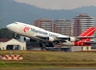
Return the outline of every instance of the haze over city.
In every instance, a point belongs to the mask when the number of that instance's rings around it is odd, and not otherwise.
[[[24,3],[37,6],[38,7],[48,9],[58,9],[56,10],[67,9],[68,10],[73,9],[84,6],[96,6],[96,0],[14,0],[21,3]]]

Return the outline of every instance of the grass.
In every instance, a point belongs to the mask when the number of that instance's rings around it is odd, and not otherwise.
[[[8,68],[11,69],[9,68],[14,68],[12,69],[14,70],[15,67],[15,69],[19,69],[22,70],[20,69],[35,68],[58,68],[73,67],[96,67],[96,52],[65,52],[53,51],[55,52],[50,51],[0,51],[1,56],[3,54],[10,54],[10,52],[12,52],[12,54],[19,54],[23,55],[23,58],[25,58],[21,61],[6,61],[0,60],[0,68],[1,68],[0,70],[4,69],[4,68],[8,70]]]

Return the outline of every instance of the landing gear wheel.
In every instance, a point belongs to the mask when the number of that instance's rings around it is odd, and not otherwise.
[[[17,33],[14,34],[14,39],[17,39]]]

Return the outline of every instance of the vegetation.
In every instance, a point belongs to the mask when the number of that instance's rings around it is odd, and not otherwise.
[[[31,68],[58,68],[73,67],[96,67],[96,52],[65,52],[53,51],[55,52],[51,51],[0,51],[0,54],[10,54],[8,53],[12,52],[12,54],[22,54],[24,59],[21,61],[4,61],[0,60],[0,68],[4,68],[6,69],[11,68],[15,69],[14,68],[24,69]]]
[[[2,28],[1,30],[0,28],[0,38],[9,38],[9,39],[13,37],[14,33],[10,31],[6,28]]]
[[[0,28],[0,38],[8,38],[9,39],[14,38],[15,34],[15,33],[11,31],[6,28],[2,28],[1,30]],[[17,35],[17,39],[18,38],[21,36]]]

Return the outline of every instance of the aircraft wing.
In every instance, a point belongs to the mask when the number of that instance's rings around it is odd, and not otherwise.
[[[92,38],[96,38],[96,36],[76,36],[78,37],[74,37],[72,38],[83,39]],[[71,37],[69,37],[55,37],[58,39],[67,39]]]
[[[35,37],[37,37],[44,40],[53,42],[54,41],[60,43],[61,42],[72,41],[70,42],[78,41],[82,39],[92,38],[96,38],[96,36],[84,36],[72,37],[67,36],[69,37],[54,37],[44,36],[38,35]]]
[[[74,41],[75,38],[71,37],[53,37],[45,36],[37,35],[36,37],[40,38],[41,39],[53,42],[66,42],[66,40],[70,41]]]
[[[48,40],[49,37],[47,36],[36,35],[36,37],[46,40]]]
[[[78,41],[82,39],[86,39],[91,38],[89,39],[96,38],[96,36],[78,36],[76,37],[55,37],[59,40],[63,40],[64,38],[64,40],[73,41]]]

